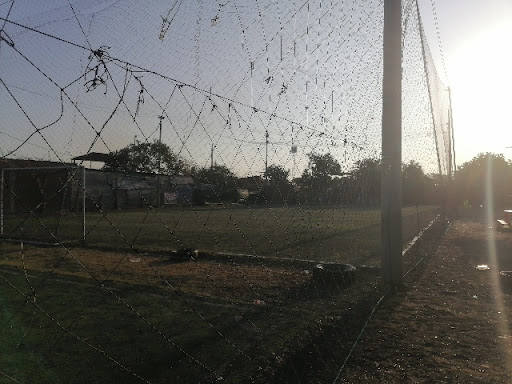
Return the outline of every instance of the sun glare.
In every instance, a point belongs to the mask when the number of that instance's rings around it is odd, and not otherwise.
[[[470,151],[474,155],[479,152],[491,151],[496,152],[502,152],[505,146],[512,145],[512,127],[510,101],[510,91],[512,87],[512,51],[509,44],[512,38],[512,22],[492,26],[486,30],[468,37],[465,44],[461,45],[451,64],[451,76],[453,95],[454,116],[456,124],[456,137],[466,148],[461,149]]]
[[[492,278],[494,282],[493,286],[496,309],[497,314],[505,314],[505,299],[501,287],[499,271],[494,223],[494,207],[491,174],[492,176],[492,164],[490,156],[487,162],[487,167],[485,187],[486,199],[485,205],[486,209],[487,233],[488,255],[489,264],[491,267]],[[500,315],[497,327],[498,334],[503,338],[510,336],[509,319]],[[503,343],[504,352],[508,363],[507,365],[511,371],[508,372],[512,373],[512,350],[509,343]]]

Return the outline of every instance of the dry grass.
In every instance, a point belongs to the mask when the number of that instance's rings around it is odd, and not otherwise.
[[[218,297],[228,300],[238,300],[248,302],[255,300],[270,300],[277,297],[279,292],[283,293],[306,283],[311,275],[290,263],[287,267],[266,266],[263,262],[256,264],[235,263],[236,258],[225,258],[224,263],[213,260],[198,260],[193,258],[183,261],[174,254],[161,256],[116,252],[110,252],[92,249],[74,248],[24,246],[22,253],[19,245],[5,243],[0,246],[2,254],[0,265],[15,267],[19,270],[37,271],[55,275],[73,276],[103,282],[115,282],[168,288],[199,296]]]

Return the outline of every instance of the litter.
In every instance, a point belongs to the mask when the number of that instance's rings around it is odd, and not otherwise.
[[[488,270],[490,269],[488,265],[477,265],[476,268],[478,270]]]
[[[130,262],[134,263],[138,263],[142,260],[139,258],[130,258]]]

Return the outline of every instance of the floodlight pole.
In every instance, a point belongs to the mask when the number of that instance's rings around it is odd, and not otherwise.
[[[402,38],[401,29],[401,0],[384,0],[383,80],[382,146],[381,197],[381,261],[382,275],[384,284],[394,286],[402,284],[403,278],[402,255],[402,219],[401,215],[402,195],[401,170],[401,80],[402,73],[401,62],[402,49],[401,42]]]
[[[161,163],[162,150],[161,146],[162,128],[162,121],[165,117],[163,115],[159,115],[161,116],[158,116],[159,120],[159,138],[158,145],[159,143],[158,152],[158,164],[157,185],[157,207],[160,207],[161,203],[160,194],[161,193],[160,188],[160,183]]]

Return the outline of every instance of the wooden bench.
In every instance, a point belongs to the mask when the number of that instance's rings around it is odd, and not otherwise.
[[[505,229],[511,229],[510,225],[507,221],[499,219],[497,221],[497,230],[500,231],[504,230]]]

